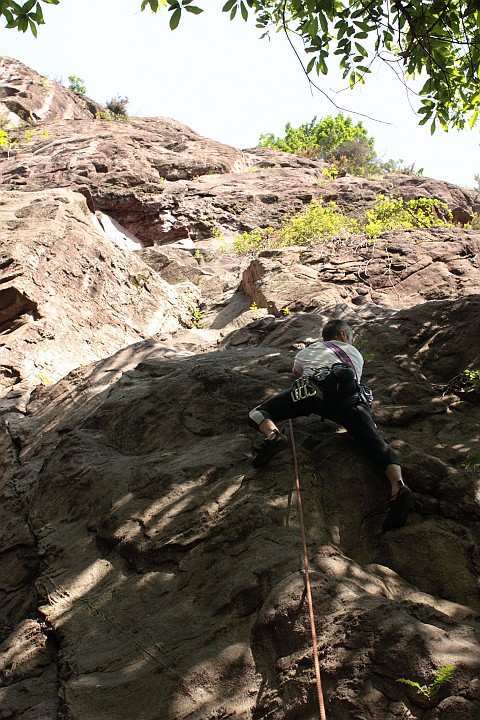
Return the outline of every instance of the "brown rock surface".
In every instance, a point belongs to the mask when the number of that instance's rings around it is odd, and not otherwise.
[[[18,426],[21,472],[9,485],[10,492],[27,494],[26,514],[43,563],[35,582],[45,633],[55,638],[61,695],[71,717],[161,716],[167,718],[236,716],[277,718],[314,715],[315,699],[309,651],[308,613],[301,601],[303,586],[296,510],[288,509],[293,470],[288,456],[277,459],[261,474],[250,467],[251,434],[245,427],[245,411],[268,389],[287,385],[292,356],[289,338],[309,335],[314,317],[297,315],[295,332],[284,332],[282,346],[273,338],[294,320],[274,320],[263,348],[220,351],[201,356],[166,358],[163,344],[138,345],[96,365],[75,372],[52,388],[39,388],[30,401],[28,418]],[[362,328],[362,340],[374,356],[368,373],[383,413],[382,428],[401,451],[407,477],[418,501],[409,526],[386,537],[378,534],[386,504],[385,481],[357,454],[346,436],[310,417],[294,424],[301,471],[322,666],[330,718],[342,718],[362,712],[370,718],[392,718],[409,711],[418,716],[418,700],[394,682],[399,676],[430,680],[432,669],[448,662],[459,665],[456,678],[448,688],[448,698],[459,696],[472,720],[479,708],[467,689],[478,671],[478,544],[480,515],[478,477],[459,466],[478,439],[479,408],[442,394],[442,377],[427,368],[423,339],[418,332],[415,307],[381,325]],[[432,303],[430,318],[433,337],[428,356],[438,355],[443,323],[449,308]],[[465,319],[478,311],[478,300],[465,299],[459,311]],[[16,701],[18,689],[14,684],[1,691],[4,708]],[[408,424],[397,417],[403,398],[410,398]],[[28,579],[14,589],[24,597]],[[388,361],[378,356],[388,347]],[[27,557],[18,559],[27,572]]]
[[[83,196],[66,190],[47,190],[34,193],[16,192],[3,193],[0,209],[0,224],[8,231],[8,241],[0,246],[0,326],[2,353],[0,385],[18,392],[20,386],[54,382],[75,367],[109,355],[125,345],[164,331],[170,332],[191,321],[191,308],[196,302],[199,292],[190,282],[174,287],[167,283],[135,254],[127,254],[104,235],[88,209]]]
[[[186,126],[168,118],[129,118],[125,123],[94,119],[96,112],[85,111],[82,105],[85,101],[54,82],[48,92],[39,75],[10,59],[4,57],[5,77],[0,76],[0,92],[22,94],[27,86],[30,93],[49,94],[64,94],[81,112],[70,114],[39,113],[37,119],[43,120],[31,132],[31,142],[21,141],[1,163],[0,182],[10,189],[38,190],[47,188],[68,187],[81,189],[97,209],[107,213],[140,239],[145,246],[189,238],[194,241],[209,237],[220,231],[228,236],[260,226],[278,225],[287,217],[302,210],[313,199],[335,201],[343,212],[356,217],[363,215],[379,195],[401,196],[407,200],[423,197],[440,199],[447,204],[456,223],[465,224],[480,210],[480,203],[476,194],[448,183],[421,177],[404,175],[386,176],[373,180],[346,176],[329,182],[321,175],[325,162],[305,159],[267,148],[258,148],[242,151],[202,137]]]
[[[399,451],[416,504],[406,527],[381,535],[388,494],[387,482],[343,430],[312,415],[294,422],[324,694],[328,720],[479,720],[480,563],[479,388],[463,371],[480,369],[480,233],[458,227],[385,234],[373,244],[363,237],[242,257],[226,252],[212,235],[212,226],[231,230],[275,222],[319,192],[330,193],[355,215],[381,192],[444,197],[450,207],[472,212],[474,199],[457,187],[423,178],[387,177],[378,182],[346,177],[323,186],[316,181],[321,165],[264,149],[242,152],[212,143],[204,160],[205,141],[190,130],[184,146],[165,152],[166,137],[183,131],[175,121],[151,120],[122,124],[58,120],[58,137],[51,149],[54,181],[84,193],[49,186],[46,149],[19,148],[24,184],[12,184],[12,157],[2,163],[0,294],[2,390],[0,410],[0,718],[7,720],[228,720],[314,720],[318,715],[291,453],[287,450],[261,472],[250,467],[254,433],[246,424],[247,411],[267,395],[290,385],[293,354],[318,337],[321,324],[332,315],[350,320],[366,362],[364,380],[375,389],[374,416],[382,434]],[[223,158],[222,174],[148,186],[157,158],[168,156],[173,177]],[[148,246],[183,237],[183,244],[140,249],[134,236],[117,245],[91,212],[94,203]],[[404,677],[428,686],[442,665],[455,664],[453,676],[430,701],[397,679]],[[111,164],[103,174],[91,161],[103,141]],[[239,159],[257,172],[231,172]]]
[[[395,309],[411,307],[427,300],[438,300],[464,296],[478,292],[480,272],[480,232],[473,230],[463,230],[453,227],[440,227],[428,229],[386,233],[373,242],[355,236],[347,240],[326,242],[310,251],[304,248],[264,251],[248,265],[243,274],[241,289],[259,307],[266,307],[273,315],[280,316],[283,308],[313,311],[342,302],[350,307],[356,306],[364,319],[371,319]]]
[[[440,199],[447,204],[457,222],[467,223],[478,209],[474,194],[450,184],[434,180],[409,176],[389,176],[376,180],[346,177],[327,182],[321,176],[322,162],[299,164],[287,158],[283,166],[259,167],[251,164],[254,156],[203,138],[185,126],[167,118],[129,119],[126,123],[101,120],[42,123],[42,131],[48,133],[48,140],[36,135],[31,143],[20,145],[9,158],[4,159],[0,171],[0,182],[10,189],[38,190],[47,187],[76,187],[91,195],[95,208],[109,214],[135,235],[147,246],[189,238],[194,241],[210,237],[217,232],[232,235],[261,226],[277,226],[287,217],[304,209],[313,198],[336,202],[340,210],[356,217],[362,216],[379,195],[403,196],[406,200],[423,197]]]
[[[102,106],[83,95],[78,95],[54,81],[40,75],[22,63],[12,58],[6,57],[0,57],[0,117],[6,119],[8,127],[22,127],[26,122],[33,125],[39,121],[81,119],[93,119],[98,111],[103,110]]]

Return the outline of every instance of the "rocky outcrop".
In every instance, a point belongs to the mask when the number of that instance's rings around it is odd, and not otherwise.
[[[15,59],[7,57],[0,57],[0,116],[6,123],[6,127],[13,128],[19,128],[26,124],[34,126],[37,122],[53,120],[91,119],[104,108],[85,96],[74,93],[55,81],[42,76]]]
[[[471,230],[461,230],[450,226],[431,229],[386,233],[374,242],[356,236],[337,242],[327,242],[309,251],[305,248],[264,251],[248,265],[243,274],[241,289],[257,306],[266,308],[277,317],[284,311],[316,311],[328,305],[334,307],[339,300],[349,307],[355,306],[366,321],[399,309],[421,304],[426,300],[438,300],[465,296],[477,292],[480,267],[480,232]]]
[[[381,432],[400,455],[416,503],[406,526],[382,535],[389,484],[342,429],[315,416],[296,419],[287,432],[296,446],[323,686],[328,720],[478,720],[480,713],[479,661],[480,421],[480,232],[463,227],[444,227],[384,234],[373,243],[363,236],[242,256],[229,251],[229,237],[258,225],[275,224],[316,197],[335,200],[345,212],[360,216],[379,194],[439,197],[465,219],[475,211],[475,197],[455,186],[415,177],[321,179],[321,163],[265,149],[241,151],[205,140],[175,121],[156,119],[117,123],[82,118],[37,123],[50,131],[36,146],[20,145],[2,163],[0,286],[0,717],[12,720],[115,720],[125,718],[176,720],[297,720],[319,716],[291,453],[287,450],[261,471],[251,468],[254,433],[245,422],[248,410],[270,394],[290,386],[294,353],[319,337],[322,324],[332,316],[349,320],[366,361],[363,379],[374,389],[374,417]],[[428,687],[441,666],[455,665],[452,677],[430,696],[397,681],[403,677]],[[40,82],[31,71],[32,96]]]
[[[348,177],[327,181],[321,174],[323,163],[311,161],[300,164],[285,153],[275,153],[286,157],[282,166],[265,167],[263,163],[251,164],[255,156],[205,139],[179,123],[161,117],[116,122],[101,120],[41,124],[48,138],[36,137],[31,143],[19,146],[11,156],[3,161],[0,171],[0,181],[9,189],[38,190],[47,187],[74,187],[91,197],[93,207],[110,215],[148,246],[188,239],[196,241],[221,234],[227,237],[259,227],[277,226],[288,217],[303,210],[313,199],[336,202],[340,210],[355,217],[362,217],[380,195],[402,196],[407,200],[422,197],[439,199],[448,205],[456,222],[463,224],[469,221],[480,207],[473,194],[447,183],[413,176],[389,176],[376,180]]]
[[[126,345],[162,332],[170,333],[184,325],[191,325],[191,309],[196,306],[200,293],[194,284],[185,282],[174,287],[166,282],[137,256],[125,252],[106,237],[96,219],[90,212],[83,196],[66,190],[47,190],[34,193],[4,192],[0,212],[0,222],[8,233],[9,242],[2,244],[0,255],[0,332],[3,339],[0,387],[14,390],[2,404],[18,407],[19,387],[30,388],[40,382],[53,383],[75,367],[109,355]]]
[[[422,197],[438,199],[447,204],[455,223],[465,225],[480,211],[480,201],[476,194],[453,185],[428,178],[404,175],[384,176],[374,180],[348,176],[330,180],[323,174],[324,162],[302,158],[268,148],[240,150],[202,137],[187,126],[168,118],[130,118],[126,121],[97,120],[98,112],[85,111],[84,100],[52,81],[49,91],[39,76],[15,61],[4,58],[3,93],[25,94],[24,86],[43,97],[46,92],[68,98],[76,111],[69,114],[37,113],[34,127],[21,128],[11,136],[16,143],[4,158],[0,168],[0,182],[7,189],[37,191],[47,188],[68,187],[84,193],[91,209],[106,213],[139,239],[145,247],[188,239],[195,242],[222,234],[227,238],[258,227],[277,226],[288,217],[303,210],[313,199],[336,202],[341,211],[354,217],[362,217],[380,195],[390,195],[408,200]]]

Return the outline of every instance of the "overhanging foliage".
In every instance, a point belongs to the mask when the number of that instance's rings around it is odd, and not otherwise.
[[[421,90],[420,124],[430,123],[432,134],[438,123],[443,129],[473,127],[477,121],[480,104],[480,5],[476,0],[228,0],[222,8],[232,19],[239,15],[246,21],[252,12],[258,27],[264,30],[266,35],[273,30],[283,29],[300,37],[310,58],[306,68],[307,73],[326,74],[336,60],[351,86],[363,83],[377,61],[387,62],[405,83],[418,78],[425,80]],[[178,25],[182,10],[199,13],[201,9],[191,5],[192,0],[160,0],[172,13],[173,26]],[[148,6],[155,11],[159,8],[159,0],[143,0],[142,9]]]
[[[246,21],[251,14],[265,35],[280,28],[302,39],[306,53],[311,56],[306,68],[307,73],[325,74],[336,60],[351,86],[363,83],[377,61],[388,63],[405,83],[417,78],[424,81],[419,93],[421,105],[418,111],[421,116],[420,125],[430,122],[431,132],[439,124],[443,129],[473,127],[477,122],[480,105],[480,6],[478,0],[227,0],[222,8],[232,19],[239,15]],[[7,21],[7,26],[24,32],[29,28],[36,36],[37,26],[44,23],[41,3],[58,4],[59,0],[29,0],[23,4],[8,0],[0,0],[0,13]],[[141,10],[149,8],[155,13],[163,6],[170,11],[170,28],[176,29],[184,12],[199,14],[203,10],[190,0],[141,0]]]

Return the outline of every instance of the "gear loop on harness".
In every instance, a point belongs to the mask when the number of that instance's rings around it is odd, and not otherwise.
[[[315,396],[317,394],[315,388],[312,384],[307,376],[303,376],[295,380],[291,392],[292,401],[297,402],[306,399],[306,398]]]

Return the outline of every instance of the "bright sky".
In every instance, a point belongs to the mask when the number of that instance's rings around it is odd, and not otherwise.
[[[141,0],[62,0],[58,6],[44,6],[45,25],[39,28],[38,38],[12,30],[0,29],[0,54],[16,58],[43,75],[68,83],[68,76],[74,75],[84,79],[88,96],[102,104],[118,94],[129,98],[128,113],[139,117],[162,116],[174,118],[209,138],[241,148],[255,147],[261,133],[270,132],[283,136],[286,122],[297,126],[317,116],[335,115],[340,111],[316,90],[312,96],[307,80],[283,33],[274,36],[271,41],[259,39],[260,33],[250,19],[247,24],[240,19],[230,22],[227,15],[220,12],[223,0],[211,8],[212,0],[195,0],[206,9],[203,15],[182,17],[179,28],[173,32],[168,27],[169,12],[162,10],[156,15],[139,11]],[[322,77],[318,82],[343,111],[362,121],[375,142],[376,153],[384,159],[393,158],[423,169],[425,175],[471,188],[477,186],[473,176],[480,171],[480,130],[445,133],[439,129],[432,137],[428,127],[420,127],[402,86],[385,66],[367,79],[362,89],[337,93],[345,84],[338,73]],[[357,116],[353,112],[363,113],[384,123]]]

